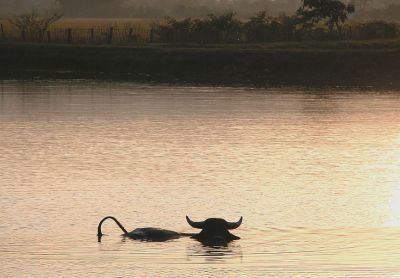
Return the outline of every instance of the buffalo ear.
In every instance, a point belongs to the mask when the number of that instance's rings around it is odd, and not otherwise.
[[[187,215],[186,218],[186,219],[190,226],[194,227],[192,228],[203,229],[204,227],[204,221],[200,222],[196,222],[191,220]]]
[[[242,223],[243,217],[241,217],[238,222],[227,222],[227,229],[229,230],[238,228]]]

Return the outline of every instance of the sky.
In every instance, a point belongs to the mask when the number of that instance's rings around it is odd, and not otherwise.
[[[283,13],[290,15],[294,13],[298,7],[301,0],[0,0],[0,16],[8,16],[23,13],[33,9],[40,10],[57,10],[64,14],[64,17],[133,17],[158,18],[168,16],[176,17],[180,18],[185,17],[203,17],[211,13],[220,13],[226,11],[233,11],[237,12],[239,17],[248,17],[260,11],[266,10],[269,16],[276,16]],[[395,4],[399,6],[399,21],[400,19],[400,0],[343,0],[343,2],[355,2],[358,16],[366,18],[396,18],[397,10],[389,6]]]

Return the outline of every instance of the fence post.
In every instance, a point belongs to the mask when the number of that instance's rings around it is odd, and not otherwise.
[[[94,28],[91,28],[90,31],[90,40],[92,44],[94,41]]]
[[[154,32],[152,28],[150,31],[150,43],[152,43],[154,38]]]
[[[108,44],[112,44],[113,38],[113,27],[110,27],[109,33]]]
[[[352,36],[353,32],[352,31],[352,27],[350,26],[349,25],[346,36],[346,40],[350,40],[348,39],[352,40],[353,39]]]
[[[51,34],[49,30],[47,32],[47,41],[50,45],[51,41]]]
[[[5,38],[3,24],[0,24],[1,32],[1,36],[2,34],[1,39],[4,40]]]
[[[73,29],[69,28],[67,30],[67,43],[70,44],[71,44],[72,40],[72,30]]]
[[[128,42],[131,42],[133,38],[133,28],[131,28],[129,29]]]

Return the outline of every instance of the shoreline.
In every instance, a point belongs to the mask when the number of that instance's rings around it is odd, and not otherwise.
[[[44,78],[67,79],[92,79],[175,84],[227,86],[252,86],[257,87],[280,86],[358,86],[390,88],[400,88],[400,49],[396,47],[374,48],[349,47],[345,48],[327,48],[326,43],[318,47],[313,47],[297,48],[285,47],[283,43],[280,49],[267,47],[228,46],[212,47],[149,45],[128,46],[78,45],[56,45],[21,43],[0,43],[0,79],[25,79]]]

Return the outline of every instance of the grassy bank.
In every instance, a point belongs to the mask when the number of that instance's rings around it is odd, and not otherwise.
[[[30,78],[39,76],[45,78],[105,78],[138,81],[156,82],[206,84],[223,85],[254,85],[258,86],[279,85],[290,85],[369,86],[400,87],[400,41],[380,41],[378,42],[295,43],[256,45],[239,45],[199,47],[195,45],[186,46],[147,45],[130,47],[118,46],[90,46],[0,43],[0,78]]]

